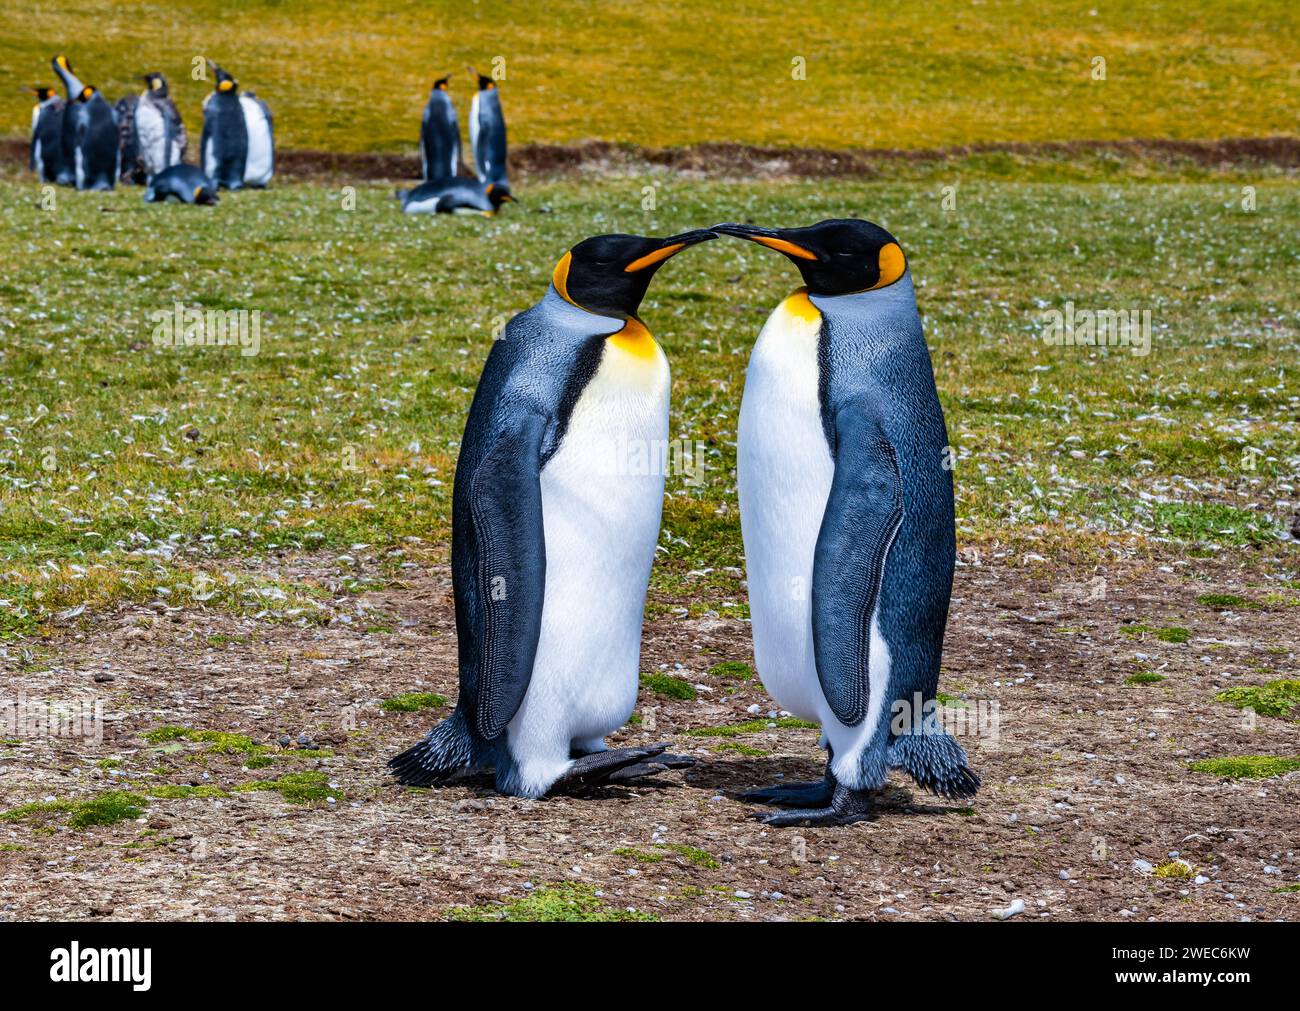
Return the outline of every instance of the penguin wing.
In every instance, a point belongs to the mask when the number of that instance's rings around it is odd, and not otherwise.
[[[881,427],[881,413],[868,395],[844,404],[835,415],[834,429],[836,440],[835,471],[815,550],[812,595],[813,644],[819,681],[832,712],[845,726],[855,726],[866,717],[870,692],[871,628],[879,596],[886,558],[903,517],[902,488],[896,452]]]
[[[174,101],[169,96],[163,100],[162,104],[165,120],[171,124],[172,136],[172,142],[179,150],[182,162],[188,146],[188,139],[181,115]],[[167,155],[170,159],[170,151]]]
[[[542,442],[548,423],[540,414],[528,412],[511,421],[476,467],[468,492],[472,537],[472,598],[478,606],[469,608],[478,646],[477,678],[471,702],[475,728],[487,740],[495,739],[512,720],[528,690],[540,632],[545,578],[546,557],[540,478]]]

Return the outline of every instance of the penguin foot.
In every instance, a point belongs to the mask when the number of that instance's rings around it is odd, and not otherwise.
[[[873,807],[874,790],[854,790],[836,783],[829,805],[821,808],[797,808],[753,816],[761,822],[775,827],[808,826],[830,826],[847,825],[870,819]]]
[[[821,807],[830,805],[833,798],[834,784],[825,780],[807,782],[800,782],[747,791],[738,795],[738,799],[745,802],[768,804],[799,808]]]
[[[563,789],[574,790],[611,781],[612,774],[622,769],[640,764],[655,764],[668,747],[663,743],[644,747],[623,748],[591,753],[575,759],[562,777],[553,784],[552,791]]]
[[[689,756],[663,753],[650,760],[617,769],[606,778],[605,783],[627,782],[674,769],[689,767],[695,765],[695,759]]]

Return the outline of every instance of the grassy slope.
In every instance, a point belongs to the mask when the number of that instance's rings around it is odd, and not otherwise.
[[[833,0],[787,5],[741,0],[706,24],[687,2],[467,3],[462,0],[302,5],[264,0],[233,5],[219,0],[188,0],[183,4],[86,0],[76,12],[0,0],[0,18],[10,30],[0,35],[0,78],[16,84],[51,80],[50,56],[67,49],[78,69],[113,97],[138,86],[138,74],[158,68],[174,80],[183,113],[197,134],[200,102],[209,85],[188,80],[192,57],[212,56],[271,101],[282,144],[336,150],[413,150],[423,100],[433,76],[456,70],[455,93],[464,114],[471,88],[462,66],[506,58],[505,100],[514,141],[572,142],[589,137],[655,146],[719,140],[782,145],[928,147],[983,141],[1142,137],[1207,138],[1293,133],[1300,110],[1292,57],[1300,46],[1300,17],[1286,0],[1194,0],[1178,4],[1141,0],[1115,5],[1053,0],[1031,4],[999,2],[875,3],[855,14]],[[26,134],[29,102],[9,87],[0,90],[0,133]],[[1090,60],[1099,54],[1107,59],[1107,81],[1092,81]],[[791,80],[791,59],[807,60],[807,80]]]
[[[1261,183],[1255,213],[1241,210],[1238,182],[1046,185],[970,179],[960,185],[957,211],[941,210],[937,183],[666,183],[655,214],[640,210],[642,178],[532,186],[527,203],[494,219],[409,219],[397,214],[385,187],[361,188],[356,211],[341,211],[337,189],[305,184],[227,196],[216,211],[143,205],[136,190],[96,195],[59,191],[57,211],[40,211],[32,186],[0,182],[0,261],[27,265],[0,285],[0,570],[7,572],[0,630],[29,630],[58,608],[184,590],[199,569],[215,576],[219,603],[239,608],[290,607],[312,589],[225,583],[226,560],[296,547],[419,549],[445,535],[457,441],[496,317],[523,309],[544,291],[552,264],[570,241],[603,230],[660,233],[732,217],[784,224],[864,211],[900,233],[909,248],[958,463],[960,543],[989,550],[1142,549],[1155,537],[1181,536],[1194,545],[1252,543],[1273,537],[1267,516],[1288,517],[1300,455],[1294,380],[1300,299],[1293,282],[1300,197],[1286,181]],[[689,571],[741,564],[732,473],[736,416],[748,346],[772,304],[796,283],[792,269],[776,255],[728,239],[687,253],[663,270],[643,310],[674,366],[673,435],[710,444],[708,479],[697,489],[672,479],[655,587],[673,596]],[[244,359],[230,349],[155,350],[147,315],[179,299],[192,306],[258,309],[265,314],[262,354]],[[1054,349],[1042,343],[1038,312],[1072,298],[1080,307],[1152,309],[1155,347],[1147,359],[1120,350]],[[736,576],[719,571],[697,579],[696,607],[739,599]],[[1245,443],[1263,451],[1256,471],[1240,468]],[[343,469],[351,445],[359,470]]]

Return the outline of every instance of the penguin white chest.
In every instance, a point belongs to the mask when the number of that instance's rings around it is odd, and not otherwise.
[[[770,316],[758,338],[750,358],[739,419],[737,475],[756,665],[764,685],[781,707],[805,719],[820,720],[825,707],[816,672],[811,631],[811,598],[814,552],[835,468],[824,434],[820,408],[818,350],[822,318],[802,290],[788,297]]]
[[[546,789],[568,764],[570,748],[603,750],[602,738],[623,724],[634,708],[638,686],[641,630],[646,589],[658,537],[664,486],[663,456],[668,436],[669,370],[664,354],[647,332],[641,340],[607,339],[599,367],[575,404],[559,447],[545,465],[540,476],[546,557],[546,568],[542,625],[528,692],[509,729],[510,748],[522,784]]]
[[[246,124],[248,141],[247,154],[245,165],[244,182],[253,186],[266,186],[273,173],[273,143],[270,123],[260,101],[248,95],[240,95],[240,104]]]

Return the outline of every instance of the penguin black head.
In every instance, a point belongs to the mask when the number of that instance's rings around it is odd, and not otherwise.
[[[439,91],[448,91],[450,76],[445,76],[434,81],[432,88],[432,90]]]
[[[716,237],[710,229],[699,229],[666,238],[654,238],[623,234],[600,235],[585,239],[570,249],[556,265],[552,280],[556,290],[567,302],[594,313],[619,318],[634,318],[654,274],[663,263],[684,248]]]
[[[201,205],[215,205],[219,202],[219,198],[216,192],[210,187],[206,185],[201,185],[195,188],[193,192],[195,203]]]
[[[146,83],[151,93],[160,98],[168,97],[168,84],[163,74],[159,72],[152,72],[143,76],[143,79]]]
[[[216,76],[215,91],[223,93],[234,92],[238,87],[238,82],[229,74],[212,61],[208,60],[208,64]]]
[[[493,204],[494,210],[498,210],[503,203],[508,202],[518,202],[511,193],[508,186],[504,183],[487,183],[485,190],[485,194]]]
[[[478,72],[471,66],[466,69],[477,78],[478,91],[495,89],[496,85],[495,81],[489,76],[484,75]]]
[[[856,293],[883,288],[896,282],[906,272],[907,262],[898,242],[887,230],[873,223],[857,219],[829,219],[807,227],[778,229],[731,223],[714,226],[714,231],[747,239],[777,250],[785,255],[797,266],[810,293],[816,295],[830,296]]]
[[[55,96],[55,89],[44,86],[33,86],[30,90],[36,97],[38,103],[42,103]]]

